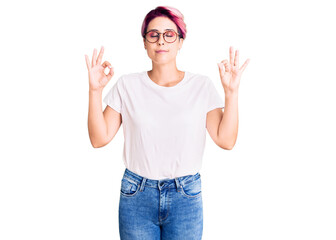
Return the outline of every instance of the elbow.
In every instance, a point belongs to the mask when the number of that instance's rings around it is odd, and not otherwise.
[[[93,148],[100,148],[105,146],[109,143],[107,141],[106,143],[98,144],[92,144]]]
[[[91,144],[93,148],[100,148],[106,145],[106,143],[104,144],[91,141]]]
[[[96,137],[89,135],[90,142],[92,147],[95,148],[99,148],[103,147],[109,143],[110,141],[107,137],[101,138],[103,137]]]
[[[220,147],[225,150],[232,150],[235,145],[235,143],[233,144],[221,144]]]
[[[232,150],[233,148],[233,146],[221,146],[222,149],[227,150]]]
[[[92,143],[92,147],[95,148],[100,148],[102,146],[94,145]]]
[[[95,143],[91,141],[91,146],[94,148],[99,148],[100,146]]]
[[[227,141],[221,145],[223,146],[222,148],[226,150],[232,150],[236,143],[237,138],[236,137],[230,141]]]
[[[226,146],[225,150],[232,150],[234,146],[235,145],[227,147]]]
[[[221,148],[225,150],[232,150],[235,145],[237,139],[236,135],[235,137],[228,137],[218,138],[217,145]]]

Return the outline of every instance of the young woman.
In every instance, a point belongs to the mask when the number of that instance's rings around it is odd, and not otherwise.
[[[235,145],[238,128],[238,88],[241,75],[250,59],[239,69],[238,50],[233,60],[233,49],[230,47],[230,62],[224,60],[218,64],[221,81],[225,92],[225,109],[223,113],[224,103],[210,79],[204,75],[178,70],[176,64],[176,57],[186,37],[186,25],[182,14],[176,8],[159,6],[148,13],[143,22],[141,32],[147,53],[152,62],[152,70],[122,75],[106,95],[104,101],[107,105],[103,113],[101,105],[103,89],[114,75],[113,67],[106,61],[101,65],[104,50],[103,46],[96,60],[96,49],[94,49],[92,63],[85,54],[89,77],[89,104],[88,127],[91,143],[95,148],[104,146],[112,140],[123,122],[124,141],[123,160],[126,167],[121,181],[119,211],[119,230],[121,239],[175,239],[201,239],[203,230],[203,211],[200,168],[204,149],[207,129],[211,137],[219,147],[229,150]],[[103,73],[106,67],[110,68],[109,74]]]

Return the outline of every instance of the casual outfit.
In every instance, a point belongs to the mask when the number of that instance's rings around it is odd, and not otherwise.
[[[206,117],[208,112],[216,108],[224,108],[224,102],[210,78],[203,75],[186,71],[183,79],[177,85],[170,87],[161,86],[152,81],[146,71],[122,75],[103,99],[106,104],[122,115],[122,121],[124,136],[123,160],[126,168],[121,183],[119,213],[119,227],[121,239],[158,239],[162,235],[162,239],[201,239],[202,235],[203,216],[200,172],[206,137]]]

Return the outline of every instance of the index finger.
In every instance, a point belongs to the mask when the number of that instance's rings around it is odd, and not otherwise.
[[[234,57],[233,50],[233,46],[230,46],[230,63],[232,67],[234,64]]]
[[[104,47],[102,46],[101,45],[101,50],[98,56],[97,63],[99,66],[101,63],[104,51]]]

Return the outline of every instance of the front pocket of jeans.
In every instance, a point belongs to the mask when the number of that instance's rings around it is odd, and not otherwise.
[[[138,190],[139,192],[140,185],[134,182],[133,181],[126,178],[124,178],[121,180],[121,184],[120,193],[124,196],[131,197],[137,194]]]
[[[194,198],[200,196],[202,192],[201,187],[201,180],[200,178],[196,180],[183,185],[183,187],[181,184],[181,191],[183,195],[189,198]]]

